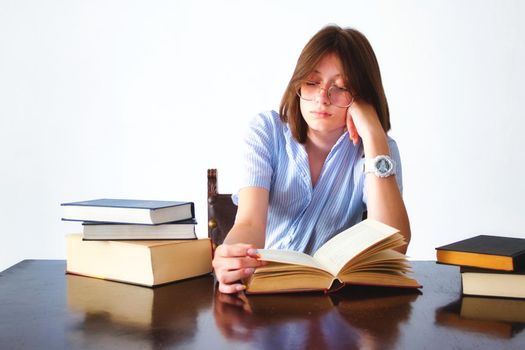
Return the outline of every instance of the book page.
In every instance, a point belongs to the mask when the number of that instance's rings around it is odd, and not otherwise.
[[[398,230],[389,226],[373,220],[367,219],[351,227],[335,236],[327,242],[314,254],[314,258],[332,274],[337,275],[347,262],[369,248],[371,246],[381,241],[398,232]]]
[[[257,252],[261,258],[261,260],[292,264],[297,265],[301,265],[315,268],[327,271],[327,269],[318,262],[312,257],[304,253],[295,251],[285,250],[262,249],[258,249]]]

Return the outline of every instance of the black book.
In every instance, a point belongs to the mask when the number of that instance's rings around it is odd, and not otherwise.
[[[525,239],[498,236],[480,235],[436,248],[437,252],[437,261],[440,263],[491,269],[509,271],[516,271],[525,270]]]
[[[63,220],[103,222],[143,224],[159,224],[195,218],[193,202],[168,201],[146,200],[118,199],[97,199],[85,201],[66,203],[62,203],[63,213]]]

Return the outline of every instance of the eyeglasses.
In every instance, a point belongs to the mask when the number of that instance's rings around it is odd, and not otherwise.
[[[337,107],[345,108],[350,106],[353,101],[353,97],[351,93],[347,89],[339,87],[335,85],[330,86],[328,89],[323,88],[319,83],[312,81],[304,81],[300,86],[297,91],[297,95],[302,99],[308,101],[312,101],[316,99],[317,95],[321,93],[321,90],[326,90],[328,98],[331,104]]]

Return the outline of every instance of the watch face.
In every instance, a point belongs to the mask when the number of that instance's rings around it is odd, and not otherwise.
[[[364,170],[365,173],[373,173],[379,177],[388,177],[395,174],[396,162],[387,155],[379,155],[374,158],[369,159],[365,161]]]
[[[375,165],[377,170],[380,174],[385,174],[392,170],[392,164],[385,158],[379,158],[376,163]]]

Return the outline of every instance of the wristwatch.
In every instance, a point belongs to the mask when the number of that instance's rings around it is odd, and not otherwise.
[[[395,174],[395,170],[396,166],[395,162],[390,156],[386,155],[379,155],[373,158],[369,158],[365,159],[364,168],[364,174],[372,173],[379,177],[383,178],[388,177]]]

